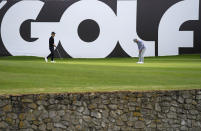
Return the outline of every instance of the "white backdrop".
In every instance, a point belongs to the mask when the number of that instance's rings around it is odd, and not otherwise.
[[[144,42],[144,43],[147,48],[145,55],[148,56],[155,56],[155,41],[143,41],[137,34],[136,28],[137,24],[137,0],[121,1],[117,1],[117,14],[106,4],[97,0],[82,0],[75,3],[65,10],[59,22],[31,22],[31,38],[39,38],[33,42],[28,42],[23,39],[20,34],[20,28],[22,23],[27,20],[36,20],[37,17],[45,3],[41,1],[20,1],[13,5],[4,15],[1,25],[1,37],[4,45],[11,55],[16,56],[38,56],[43,57],[49,54],[48,42],[51,32],[54,31],[57,33],[55,39],[56,44],[60,41],[66,52],[73,58],[105,58],[113,51],[118,41],[123,49],[129,56],[133,57],[138,55],[138,50],[137,45],[133,43],[133,39],[137,38]],[[158,48],[159,56],[172,55],[178,55],[178,47],[193,47],[193,31],[179,31],[181,25],[185,22],[191,20],[199,20],[199,0],[183,0],[170,7],[163,16],[160,22],[158,32]],[[86,19],[91,19],[97,22],[100,29],[100,33],[97,39],[90,43],[82,41],[79,37],[77,31],[79,24]]]

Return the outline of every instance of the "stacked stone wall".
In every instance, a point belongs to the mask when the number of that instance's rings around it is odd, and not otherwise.
[[[118,130],[127,131],[167,131],[201,131],[201,90],[188,90],[184,91],[164,91],[142,92],[125,92],[91,93],[74,93],[52,94],[35,94],[15,96],[11,95],[4,95],[0,96],[0,130],[3,131],[72,131],[94,131],[98,130],[109,131],[120,131]]]

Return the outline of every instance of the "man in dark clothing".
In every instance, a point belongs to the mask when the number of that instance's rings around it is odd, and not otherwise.
[[[56,33],[54,31],[53,33],[52,31],[51,36],[49,39],[49,47],[51,54],[50,53],[51,58],[51,62],[55,63],[54,62],[54,47],[56,47],[56,45],[54,43],[54,38]],[[45,56],[45,61],[48,62],[47,56],[46,58]]]

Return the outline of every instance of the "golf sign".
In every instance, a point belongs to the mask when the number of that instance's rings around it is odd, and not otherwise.
[[[1,23],[0,28],[0,55],[27,56],[38,56],[42,57],[46,56],[50,53],[48,47],[48,40],[51,32],[55,31],[57,34],[55,38],[56,43],[60,42],[65,52],[72,58],[104,58],[114,54],[121,57],[123,53],[127,56],[133,57],[138,55],[137,45],[133,43],[133,39],[137,38],[144,42],[147,48],[145,56],[153,56],[157,55],[161,56],[172,55],[178,55],[179,53],[192,52],[194,53],[201,49],[200,40],[195,33],[199,34],[199,31],[195,27],[201,25],[199,21],[199,0],[177,0],[174,2],[167,2],[164,4],[155,5],[151,8],[145,8],[147,4],[151,4],[153,1],[157,2],[158,0],[152,0],[148,1],[144,0],[119,0],[115,1],[105,0],[88,0],[50,1],[41,1],[37,0],[27,1],[26,0],[22,1],[21,0],[10,2],[4,1],[0,3],[0,19]],[[165,7],[159,12],[149,13],[153,15],[145,14],[152,11],[151,9],[158,8],[158,6]]]

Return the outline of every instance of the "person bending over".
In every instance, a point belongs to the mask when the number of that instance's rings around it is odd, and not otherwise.
[[[134,39],[134,42],[138,45],[139,53],[139,61],[136,63],[141,64],[145,63],[144,62],[144,55],[146,48],[142,41],[137,40],[139,39]]]

